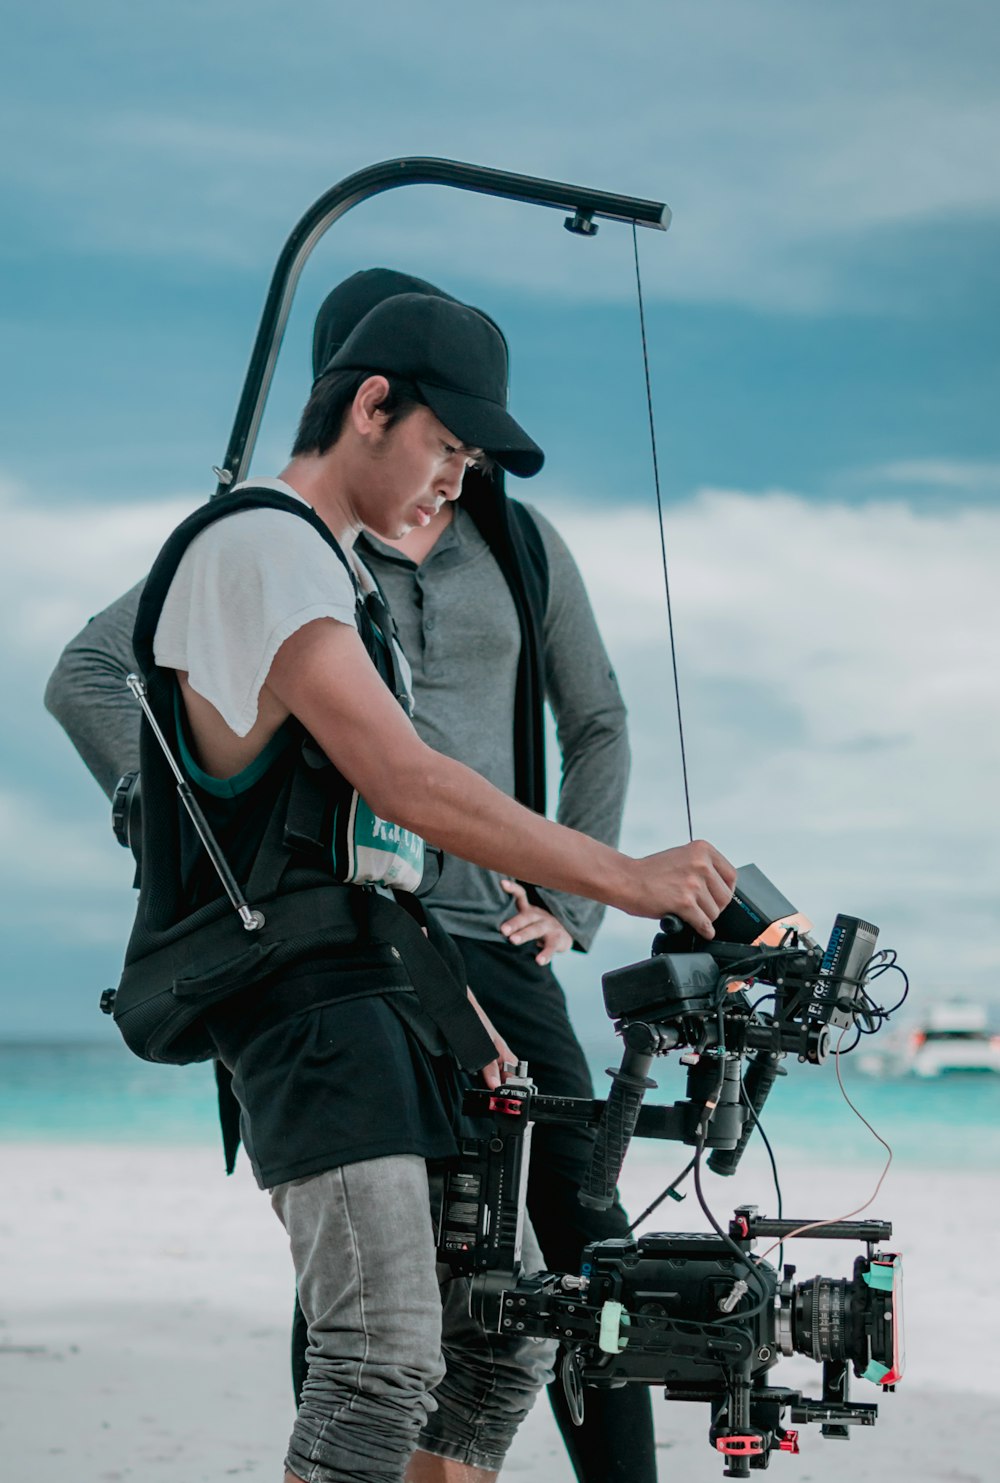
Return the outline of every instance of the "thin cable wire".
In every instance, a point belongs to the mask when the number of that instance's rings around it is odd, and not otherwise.
[[[631,1224],[627,1229],[627,1234],[633,1234],[638,1226],[654,1212],[664,1200],[670,1196],[680,1185],[694,1167],[694,1159],[693,1157],[681,1172]]]
[[[636,225],[632,223],[635,268],[650,435],[666,602],[683,782],[689,837],[692,842],[694,836],[680,695],[678,669],[666,547],[652,396]]]
[[[718,1325],[726,1327],[741,1323],[764,1309],[770,1300],[766,1279],[759,1269],[759,1262],[749,1253],[744,1251],[721,1226],[708,1204],[701,1184],[701,1163],[705,1140],[703,1135],[697,1144],[693,1171],[696,1196],[702,1211],[720,1240],[735,1256],[754,1280],[754,1284],[760,1295],[758,1302],[748,1310],[737,1313],[727,1319],[714,1320]]]
[[[840,1215],[804,1224],[787,1233],[783,1240],[804,1234],[812,1230],[833,1225],[858,1215],[868,1208],[878,1196],[893,1161],[893,1150],[889,1144],[863,1115],[848,1094],[842,1078],[840,1064],[841,1044],[849,1027],[843,1028],[834,1052],[834,1063],[840,1091],[849,1108],[887,1152],[888,1157],[871,1195],[859,1206]],[[780,1244],[776,1241],[756,1259],[762,1262]]]
[[[777,1202],[777,1220],[783,1219],[783,1199],[776,1157],[773,1148],[757,1113],[747,1096],[741,1071],[740,1078],[740,1094],[754,1127],[764,1144],[770,1163]],[[783,1242],[778,1246],[778,1266],[782,1266],[784,1261]]]

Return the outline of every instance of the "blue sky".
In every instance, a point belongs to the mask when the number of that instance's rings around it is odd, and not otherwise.
[[[131,910],[126,860],[108,837],[104,805],[39,701],[62,641],[141,574],[171,522],[213,488],[274,259],[294,221],[333,181],[377,159],[428,153],[667,200],[675,215],[669,234],[639,233],[697,827],[739,861],[755,858],[824,931],[838,908],[873,918],[910,966],[923,994],[997,992],[997,605],[993,575],[1000,553],[998,393],[1000,22],[990,3],[637,3],[382,4],[378,9],[324,5],[41,3],[8,20],[0,66],[0,367],[0,496],[7,534],[0,550],[8,720],[0,740],[3,1032],[101,1034],[95,996],[116,975]],[[563,233],[559,214],[430,188],[408,188],[367,203],[332,228],[303,273],[258,450],[260,473],[280,466],[306,385],[310,321],[328,286],[355,268],[380,262],[426,275],[494,313],[512,342],[513,407],[549,453],[528,497],[555,518],[579,556],[627,694],[637,757],[626,844],[638,851],[684,836],[671,720],[630,233],[609,223],[588,243]],[[611,921],[591,962],[567,970],[584,1017],[593,1018],[595,973],[643,950],[647,928]]]

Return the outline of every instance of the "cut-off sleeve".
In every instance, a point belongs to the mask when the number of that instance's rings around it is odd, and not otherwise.
[[[279,647],[300,628],[321,617],[355,626],[355,595],[349,574],[335,554],[306,523],[277,510],[260,509],[239,513],[206,529],[194,539],[182,558],[163,607],[153,643],[157,665],[187,672],[189,684],[218,710],[229,727],[239,736],[246,736],[256,722],[260,692]]]

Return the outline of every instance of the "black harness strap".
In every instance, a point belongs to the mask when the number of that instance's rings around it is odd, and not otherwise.
[[[311,507],[295,497],[261,486],[247,486],[236,491],[219,496],[198,508],[179,525],[168,538],[156,559],[144,587],[138,607],[133,638],[133,647],[141,672],[151,680],[155,667],[153,645],[157,623],[169,589],[185,551],[197,535],[220,519],[248,510],[270,508],[294,514],[312,526],[340,560],[348,574],[359,608],[363,608],[355,576],[347,557],[331,531]]]
[[[428,923],[428,930],[434,937],[433,943],[410,912],[396,901],[371,892],[368,905],[368,920],[374,942],[385,941],[398,951],[423,1009],[437,1027],[463,1067],[476,1071],[497,1057],[496,1048],[468,1000],[464,969],[460,955],[443,932]],[[457,1003],[463,1004],[468,1013],[456,1012]]]
[[[545,682],[543,628],[549,588],[548,561],[539,531],[528,510],[505,494],[501,473],[490,476],[469,468],[464,479],[462,502],[497,562],[513,599],[521,635],[513,723],[516,799],[539,814],[546,813],[545,776],[544,706]]]
[[[284,882],[291,858],[289,846],[330,847],[323,830],[328,803],[321,777],[331,764],[310,736],[303,730],[299,760],[288,787],[267,821],[247,887],[253,898],[269,904],[259,938],[246,943],[223,903],[215,903],[178,922],[169,910],[160,928],[144,921],[144,893],[114,1008],[116,1020],[132,1049],[150,1059],[200,1059],[211,1053],[198,1022],[206,1009],[216,1021],[219,1006],[232,1004],[232,1051],[257,1032],[257,1019],[273,1024],[314,1004],[361,992],[378,993],[413,989],[420,1006],[464,1068],[475,1071],[496,1058],[495,1047],[468,1001],[465,983],[443,941],[436,951],[411,914],[391,898],[369,888],[342,885],[312,874],[312,891],[290,890]],[[162,706],[173,703],[170,683],[154,662],[153,641],[162,606],[185,550],[196,535],[219,519],[248,509],[273,508],[294,514],[311,524],[346,566],[357,599],[358,630],[383,678],[401,697],[405,692],[392,640],[394,625],[379,594],[362,602],[352,570],[340,546],[320,518],[303,502],[274,490],[251,487],[218,498],[192,514],[168,539],[148,579],[136,617],[135,654]],[[337,943],[373,950],[381,964],[374,989],[354,985],[346,966],[337,985],[326,975],[303,973],[297,965],[322,958],[324,949]],[[241,1027],[240,1003],[255,995],[258,1007]],[[298,982],[285,991],[281,982],[290,971]],[[144,757],[143,772],[156,755]]]

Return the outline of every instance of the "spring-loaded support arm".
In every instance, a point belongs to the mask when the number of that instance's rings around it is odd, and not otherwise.
[[[305,263],[316,244],[335,221],[360,202],[391,189],[410,184],[437,184],[572,212],[566,226],[580,235],[592,235],[594,216],[664,230],[670,225],[670,211],[666,204],[444,159],[415,157],[383,161],[348,176],[319,197],[298,222],[283,247],[271,281],[224,460],[215,470],[218,480],[217,495],[245,477],[253,452],[296,286]]]
[[[132,673],[125,678],[128,688],[139,703],[175,779],[179,796],[206,851],[225,891],[245,930],[253,932],[266,925],[263,913],[249,906],[223,853],[165,737],[148,700],[147,687],[139,675]]]

